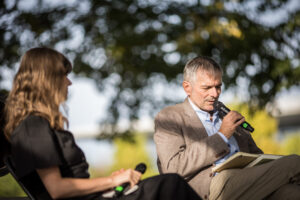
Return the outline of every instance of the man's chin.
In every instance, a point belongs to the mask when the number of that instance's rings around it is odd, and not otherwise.
[[[207,112],[212,112],[214,109],[214,105],[209,105],[207,106],[206,106],[203,110]]]

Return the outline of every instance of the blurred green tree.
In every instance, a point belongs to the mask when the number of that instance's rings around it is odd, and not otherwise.
[[[282,145],[281,147],[281,151],[282,155],[296,154],[300,155],[300,132],[296,132],[296,133],[288,135],[284,140]]]
[[[265,0],[258,1],[248,0],[216,0],[212,1],[196,0],[187,1],[171,0],[158,1],[132,0],[86,0],[66,2],[62,1],[53,2],[41,0],[34,0],[30,3],[25,1],[0,1],[0,62],[1,70],[14,68],[20,57],[27,49],[36,46],[47,46],[55,48],[65,53],[74,63],[74,72],[79,75],[93,78],[99,88],[111,99],[106,119],[105,124],[115,124],[122,118],[136,119],[145,112],[152,116],[166,104],[180,101],[174,94],[177,89],[174,85],[180,85],[183,66],[187,60],[197,55],[206,55],[212,57],[223,66],[225,74],[224,78],[225,88],[235,88],[243,81],[250,105],[263,107],[268,102],[272,101],[276,94],[283,88],[287,89],[294,85],[299,85],[300,75],[299,56],[300,7],[298,1],[290,0],[271,1]],[[117,133],[113,126],[102,126],[105,132]],[[160,84],[169,85],[170,89],[161,92]],[[0,79],[5,76],[1,72]]]
[[[258,146],[267,154],[276,154],[283,155],[296,154],[300,155],[300,132],[296,132],[288,135],[282,136],[282,139],[279,140],[277,135],[278,131],[278,121],[273,117],[269,115],[266,111],[261,109],[257,109],[255,113],[249,112],[249,106],[246,104],[240,104],[234,103],[230,105],[231,109],[239,111],[245,117],[247,122],[248,122],[254,126],[255,130],[252,134],[252,136]]]
[[[230,108],[239,112],[245,117],[246,121],[253,125],[255,129],[253,133],[252,132],[252,136],[254,140],[258,146],[260,148],[267,154],[282,154],[280,150],[280,144],[276,139],[276,135],[278,128],[278,124],[276,119],[268,114],[265,110],[260,109],[256,109],[255,113],[253,113],[249,112],[249,106],[246,104],[235,104],[237,103],[230,105]]]
[[[149,154],[149,152],[147,152],[146,146],[147,138],[145,134],[134,133],[130,140],[127,140],[120,137],[114,139],[115,152],[114,159],[114,163],[110,169],[109,173],[113,172],[114,171],[120,170],[121,168],[126,169],[130,168],[134,169],[138,163],[145,163],[147,167],[146,171],[142,178],[146,178],[158,174],[158,172],[157,168],[153,166],[153,163]]]

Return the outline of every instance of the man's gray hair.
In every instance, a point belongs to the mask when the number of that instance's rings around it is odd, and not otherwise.
[[[212,59],[212,58],[204,56],[198,56],[188,61],[186,65],[185,66],[183,75],[184,77],[184,81],[188,81],[192,82],[196,81],[196,75],[198,70],[202,70],[207,72],[214,76],[217,74],[219,75],[220,73],[222,76],[222,69],[219,64]]]

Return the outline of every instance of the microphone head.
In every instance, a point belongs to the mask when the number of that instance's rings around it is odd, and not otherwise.
[[[140,163],[136,166],[135,170],[143,174],[144,174],[147,168],[145,164],[144,163]]]
[[[225,115],[227,115],[228,112],[230,112],[230,108],[229,110],[222,102],[219,101],[216,101],[214,105],[215,110],[218,111],[218,114],[221,119],[223,119]]]
[[[222,102],[218,101],[215,101],[214,106],[215,110],[220,110],[220,108],[225,106]]]

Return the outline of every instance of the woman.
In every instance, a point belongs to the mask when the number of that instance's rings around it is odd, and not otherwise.
[[[29,49],[22,58],[19,69],[13,81],[13,87],[7,99],[5,109],[6,120],[5,131],[6,137],[10,140],[12,159],[14,163],[18,177],[23,179],[33,184],[40,179],[48,192],[53,199],[63,198],[66,199],[103,199],[102,194],[105,191],[127,182],[132,186],[136,185],[140,181],[141,173],[131,169],[123,170],[118,171],[107,177],[89,178],[88,167],[85,157],[81,149],[77,146],[71,133],[65,130],[65,126],[68,121],[62,114],[59,109],[60,105],[67,99],[68,87],[71,83],[67,76],[70,72],[72,68],[71,64],[65,56],[54,50],[45,47]],[[177,175],[172,174],[153,177],[140,182],[139,189],[135,192],[120,198],[128,199],[199,199],[195,192]]]

